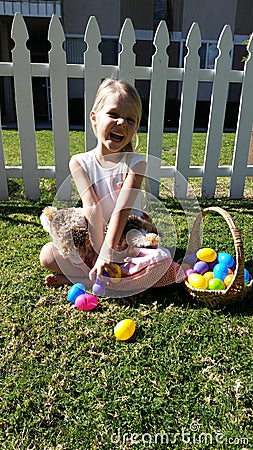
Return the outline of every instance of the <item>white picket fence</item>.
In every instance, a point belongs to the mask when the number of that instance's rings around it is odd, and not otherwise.
[[[13,77],[15,90],[16,108],[22,165],[17,167],[5,166],[1,129],[0,130],[0,199],[4,200],[8,199],[8,178],[23,178],[25,194],[30,199],[40,198],[39,178],[56,178],[57,191],[65,180],[64,189],[60,189],[60,196],[64,199],[69,198],[71,190],[68,165],[69,157],[68,86],[68,78],[83,79],[85,88],[85,137],[87,149],[91,149],[96,143],[89,125],[89,112],[92,106],[95,93],[102,78],[113,76],[133,82],[137,80],[150,80],[150,94],[147,143],[148,176],[150,177],[152,193],[157,196],[159,192],[159,179],[164,178],[174,178],[174,196],[178,198],[186,198],[189,179],[193,177],[202,177],[202,198],[213,198],[218,177],[230,177],[230,197],[240,199],[243,195],[246,176],[253,176],[253,166],[248,166],[248,156],[253,118],[253,77],[252,38],[248,46],[249,57],[245,65],[244,71],[231,70],[231,62],[230,51],[234,45],[230,27],[225,25],[218,42],[219,55],[216,60],[214,69],[201,69],[198,51],[201,45],[201,37],[198,24],[194,23],[189,32],[186,42],[188,52],[184,60],[184,68],[169,67],[167,49],[169,45],[169,36],[166,23],[162,21],[157,29],[154,41],[156,51],[152,58],[152,67],[136,66],[133,48],[136,41],[135,34],[131,20],[127,18],[122,28],[119,41],[122,49],[116,66],[102,65],[98,46],[101,40],[101,34],[95,17],[90,18],[84,37],[87,46],[83,64],[66,64],[66,52],[62,48],[65,38],[58,16],[52,16],[49,28],[48,37],[52,47],[49,53],[49,63],[31,63],[30,54],[25,44],[28,38],[27,30],[22,16],[18,13],[14,17],[11,36],[15,43],[13,51],[13,62],[0,62],[0,75]],[[45,167],[38,166],[37,157],[32,87],[32,79],[34,77],[49,77],[51,90],[52,123],[54,142],[55,166]],[[175,166],[161,166],[162,140],[167,82],[173,80],[182,81],[181,107],[178,134],[177,153]],[[204,162],[203,166],[190,166],[194,121],[198,87],[199,82],[211,82],[213,86]],[[232,166],[219,166],[220,151],[223,133],[228,88],[230,82],[242,84],[240,104]]]

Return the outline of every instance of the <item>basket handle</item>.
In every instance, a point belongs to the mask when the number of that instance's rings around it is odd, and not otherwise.
[[[228,225],[232,235],[234,243],[235,251],[236,268],[234,275],[234,283],[244,286],[244,257],[243,244],[238,230],[230,214],[223,209],[222,208],[213,206],[214,207],[208,207],[204,209],[200,212],[196,218],[191,231],[189,242],[187,250],[187,254],[194,253],[201,247],[200,230],[202,223],[202,218],[210,212],[216,212],[220,214],[224,218]]]

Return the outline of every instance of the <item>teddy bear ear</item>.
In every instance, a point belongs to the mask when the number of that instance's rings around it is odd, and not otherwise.
[[[49,233],[50,233],[50,221],[48,215],[47,215],[43,212],[40,217],[40,221],[44,230]]]
[[[142,247],[144,237],[140,230],[134,229],[127,231],[126,238],[127,244],[131,246],[135,246]]]

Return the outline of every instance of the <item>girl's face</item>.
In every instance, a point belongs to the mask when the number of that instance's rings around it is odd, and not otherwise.
[[[132,103],[126,99],[122,99],[119,94],[115,93],[116,94],[110,94],[99,111],[92,111],[90,115],[91,121],[93,125],[96,129],[96,133],[98,141],[98,145],[97,147],[103,156],[113,153],[118,153],[132,140],[133,136],[136,131],[138,118],[136,109]]]

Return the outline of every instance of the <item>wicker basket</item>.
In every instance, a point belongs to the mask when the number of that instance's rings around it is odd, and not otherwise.
[[[215,212],[220,214],[224,218],[228,225],[233,238],[235,250],[235,259],[236,265],[233,282],[224,290],[206,290],[194,288],[185,280],[185,287],[189,294],[201,302],[205,303],[208,307],[213,308],[236,302],[241,300],[252,290],[253,284],[253,278],[248,285],[244,286],[244,254],[242,241],[238,230],[229,214],[223,209],[219,207],[210,207],[204,209],[197,217],[194,222],[190,237],[186,256],[187,255],[194,253],[201,248],[201,235],[200,230],[203,217],[210,212]]]

